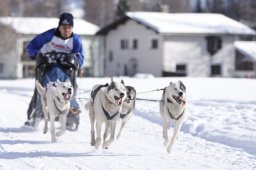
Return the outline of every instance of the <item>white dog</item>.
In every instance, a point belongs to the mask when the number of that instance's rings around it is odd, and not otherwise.
[[[134,87],[130,86],[126,86],[127,96],[127,97],[124,102],[123,105],[120,115],[121,124],[117,137],[117,139],[119,139],[121,135],[122,130],[128,121],[129,121],[133,114],[135,107],[136,95],[136,91]]]
[[[185,114],[186,102],[186,88],[184,84],[180,81],[176,82],[178,83],[173,83],[171,82],[168,87],[165,88],[163,92],[162,97],[160,104],[160,112],[163,122],[163,132],[164,144],[167,148],[168,153],[170,153],[177,137],[183,122]],[[173,134],[171,141],[170,142],[169,135],[170,122],[173,120],[175,124]]]
[[[71,82],[68,80],[64,82],[60,82],[58,79],[56,82],[52,82],[48,83],[46,88],[42,87],[42,86],[37,79],[36,84],[36,86],[37,90],[41,96],[42,107],[44,115],[45,124],[44,129],[44,133],[47,133],[48,127],[48,121],[50,117],[51,138],[51,142],[56,142],[56,136],[60,136],[65,133],[66,127],[66,118],[69,111],[70,105],[70,101],[72,94],[73,90]],[[59,131],[55,134],[55,119],[58,115],[59,117],[59,121],[61,125],[61,130]]]
[[[119,82],[114,82],[111,78],[111,83],[109,86],[108,84],[104,85],[98,85],[94,86],[92,91],[90,100],[86,103],[85,108],[89,110],[89,114],[91,126],[91,145],[98,149],[101,143],[101,133],[102,125],[105,123],[104,141],[102,146],[104,149],[108,148],[110,144],[114,141],[116,125],[117,121],[120,117],[120,113],[122,109],[122,105],[124,101],[126,98],[126,89],[123,81]],[[110,137],[107,141],[106,139],[108,135],[108,130],[110,130]],[[96,140],[95,137],[95,127],[96,129]]]

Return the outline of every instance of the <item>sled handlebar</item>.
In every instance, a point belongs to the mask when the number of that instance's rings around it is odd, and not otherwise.
[[[41,52],[36,58],[36,66],[37,68],[41,66],[43,64],[49,65],[53,64],[57,64],[63,66],[63,65],[66,66],[72,67],[76,69],[78,68],[78,63],[76,61],[76,55],[75,53],[69,54],[61,52],[50,52],[46,53],[43,54]]]

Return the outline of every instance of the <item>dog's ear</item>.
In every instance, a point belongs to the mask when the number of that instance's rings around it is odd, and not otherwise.
[[[171,85],[174,83],[170,82],[170,86]]]
[[[181,82],[183,81],[178,81],[180,85],[180,87],[179,87],[182,91],[186,92],[186,86]]]
[[[122,80],[121,81],[121,82],[124,86],[124,81]]]

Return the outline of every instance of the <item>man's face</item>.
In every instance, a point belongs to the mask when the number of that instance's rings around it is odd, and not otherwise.
[[[67,25],[61,25],[60,27],[59,25],[59,30],[61,34],[61,36],[65,39],[69,38],[71,35],[73,31],[73,26]]]

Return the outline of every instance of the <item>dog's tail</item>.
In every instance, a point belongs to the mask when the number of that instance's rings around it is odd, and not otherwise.
[[[87,110],[91,110],[89,109],[93,107],[93,103],[91,102],[93,102],[91,98],[90,100],[85,103],[85,109]]]
[[[45,93],[45,89],[40,83],[38,80],[36,80],[35,85],[38,92],[42,97]]]

